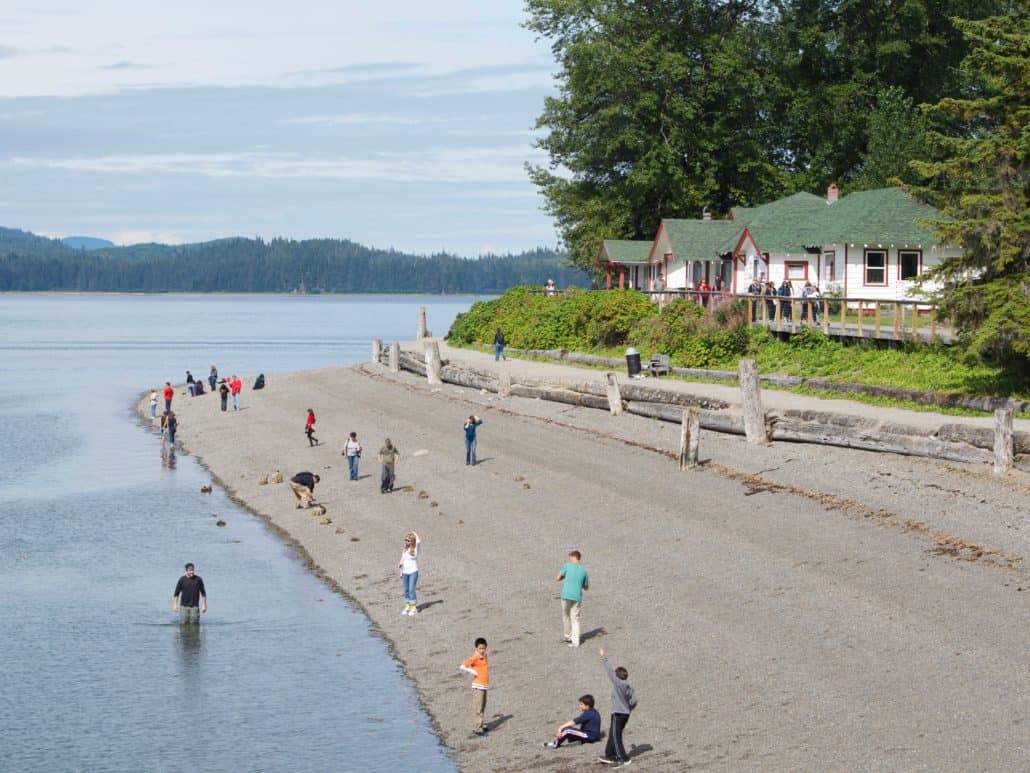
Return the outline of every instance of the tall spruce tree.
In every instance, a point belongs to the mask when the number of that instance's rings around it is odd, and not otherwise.
[[[944,283],[939,295],[945,312],[955,315],[962,333],[961,341],[971,355],[1015,371],[1030,372],[1030,215],[1027,208],[1030,191],[1030,14],[1024,7],[1010,14],[976,21],[956,20],[972,47],[961,67],[969,81],[962,97],[945,99],[925,108],[929,118],[944,127],[929,133],[929,142],[940,153],[936,161],[914,163],[926,182],[914,192],[952,219],[934,223],[943,241],[963,246],[963,256],[947,259],[927,277]]]

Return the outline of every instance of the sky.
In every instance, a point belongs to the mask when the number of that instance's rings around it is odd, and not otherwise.
[[[523,0],[387,0],[196,1],[108,0],[1,0],[0,5],[0,225],[54,237],[86,234],[124,244],[152,241],[178,244],[227,237],[347,238],[369,246],[423,253],[445,251],[465,255],[556,246],[555,228],[525,170],[526,162],[547,165],[547,155],[532,146],[545,97],[555,93],[555,64],[548,45],[523,28]]]

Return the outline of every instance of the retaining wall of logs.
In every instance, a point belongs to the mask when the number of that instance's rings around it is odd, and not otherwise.
[[[977,464],[994,464],[995,471],[1002,474],[1013,467],[1030,472],[1030,432],[1012,432],[1011,409],[998,409],[995,430],[953,423],[945,424],[932,433],[916,427],[851,415],[809,410],[788,410],[777,413],[762,413],[757,377],[742,388],[741,408],[734,409],[722,400],[691,395],[636,381],[619,381],[610,373],[606,383],[576,379],[543,380],[514,375],[505,367],[499,373],[459,367],[440,360],[438,343],[425,340],[425,356],[401,350],[398,342],[384,348],[381,341],[373,342],[373,360],[400,370],[412,372],[428,378],[431,383],[443,382],[507,396],[535,398],[618,413],[623,412],[681,424],[696,457],[697,434],[685,431],[693,410],[700,429],[744,436],[751,442],[803,442]],[[745,360],[736,378],[745,385],[747,378]],[[587,355],[570,355],[565,361],[576,362]],[[744,418],[757,415],[757,422],[752,418],[750,429]]]

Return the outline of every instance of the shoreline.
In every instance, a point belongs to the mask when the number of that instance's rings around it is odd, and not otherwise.
[[[563,769],[592,763],[604,746],[547,750],[540,745],[571,714],[578,694],[593,692],[607,732],[608,687],[596,653],[599,644],[628,669],[642,700],[626,732],[627,748],[645,770],[682,770],[695,764],[722,770],[860,767],[875,764],[904,767],[935,758],[937,769],[962,769],[972,759],[1004,765],[1017,757],[1011,737],[985,738],[932,721],[917,739],[905,731],[903,716],[926,716],[929,709],[914,687],[936,681],[924,658],[928,650],[997,648],[1011,663],[1026,661],[1012,614],[1025,616],[1025,594],[1015,592],[1022,572],[928,556],[921,537],[788,492],[753,497],[747,484],[718,470],[745,450],[737,438],[704,438],[708,469],[684,477],[657,450],[674,448],[676,429],[637,417],[620,417],[616,430],[602,412],[490,395],[450,386],[429,389],[423,379],[361,365],[271,376],[265,392],[244,391],[242,412],[220,414],[217,399],[175,397],[182,443],[237,504],[271,524],[319,575],[361,609],[413,682],[433,728],[464,771]],[[871,685],[853,674],[832,674],[840,649],[840,619],[881,627],[876,609],[888,598],[904,628],[885,632],[899,662],[867,661]],[[553,576],[570,548],[581,548],[593,584],[583,606],[584,644],[578,651],[559,645],[560,615]],[[479,634],[489,639],[495,689],[486,706],[491,737],[472,741],[468,685],[455,669]],[[400,584],[393,573],[403,534],[413,527],[423,536],[418,618],[402,618]],[[324,476],[315,494],[328,505],[329,525],[295,509],[287,485],[257,486],[257,477],[278,469],[287,478],[305,468]],[[990,695],[991,665],[963,665],[954,678],[987,715],[1020,716],[1019,698]],[[870,460],[870,454],[779,447],[749,450],[748,473],[763,473],[783,456]],[[387,433],[401,451],[396,493],[379,495],[375,451]],[[470,412],[484,415],[478,467],[461,466],[460,422]],[[352,428],[365,446],[361,482],[348,483],[338,447]],[[954,467],[925,461],[886,459],[882,468],[924,471],[933,486],[955,476]],[[315,407],[322,446],[309,449],[301,430],[304,407]],[[899,520],[925,507],[930,487],[895,504]],[[939,605],[961,609],[972,631],[936,620]],[[867,716],[850,696],[860,694],[895,722]],[[795,642],[800,624],[824,631],[825,642]],[[837,717],[821,716],[818,695],[844,701]],[[988,487],[999,497],[998,484],[963,475],[970,488]],[[941,524],[956,533],[964,515],[952,513]],[[772,695],[788,695],[798,717],[772,700]],[[709,508],[696,508],[695,485],[702,485]],[[136,405],[144,424],[151,424],[144,396]],[[827,585],[852,592],[827,601]],[[1023,532],[1005,550],[1025,547]],[[823,675],[805,675],[812,666],[827,667]],[[870,743],[883,754],[869,760]]]

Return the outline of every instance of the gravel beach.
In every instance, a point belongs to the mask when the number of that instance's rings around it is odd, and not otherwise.
[[[702,433],[700,469],[680,472],[674,459],[680,428],[660,421],[534,400],[499,397],[449,385],[430,388],[422,378],[369,365],[269,376],[265,391],[243,390],[243,411],[220,413],[218,396],[175,397],[181,446],[200,460],[232,495],[295,542],[321,573],[363,608],[413,679],[444,743],[455,750],[461,771],[594,770],[604,744],[543,749],[557,725],[575,715],[578,695],[593,693],[607,732],[610,690],[597,647],[626,668],[640,698],[624,735],[635,769],[661,771],[1026,770],[1030,753],[1027,633],[1030,629],[1030,475],[994,479],[987,468],[811,445],[748,446],[741,437]],[[591,580],[583,605],[583,646],[563,645],[557,572],[570,549],[580,549]],[[473,717],[468,676],[457,670],[478,635],[488,639],[491,674],[487,738],[469,738]],[[421,535],[419,615],[406,617],[397,565],[406,531]],[[328,509],[324,517],[296,508],[288,484],[259,485],[259,477],[279,470],[286,478],[306,469],[323,477],[315,495]],[[376,453],[387,436],[401,451],[395,492],[381,495]],[[465,466],[462,425],[470,412],[481,416],[478,466]],[[364,446],[359,481],[350,482],[340,449],[352,430]],[[303,431],[306,408],[314,408],[321,445],[310,448]],[[383,727],[396,743],[405,729]]]

